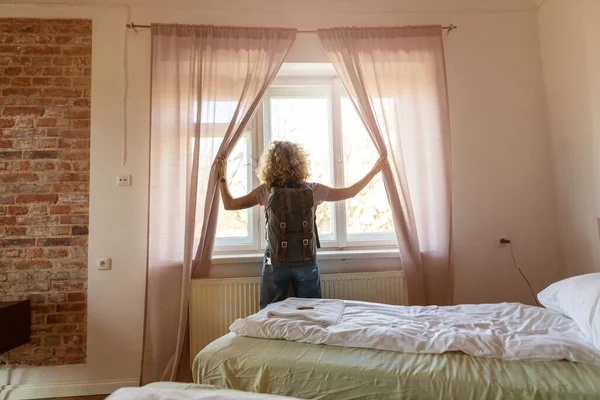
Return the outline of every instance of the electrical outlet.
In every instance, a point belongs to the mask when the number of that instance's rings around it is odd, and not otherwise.
[[[497,247],[504,247],[508,246],[508,243],[502,243],[502,240],[510,240],[508,236],[505,235],[501,235],[497,237],[496,242]]]
[[[131,175],[119,175],[117,178],[117,185],[120,186],[130,186],[131,184]]]
[[[100,258],[96,260],[97,269],[100,270],[110,270],[112,266],[111,259],[109,258]]]

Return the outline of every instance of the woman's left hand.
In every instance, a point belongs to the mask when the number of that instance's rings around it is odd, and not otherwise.
[[[227,159],[224,157],[218,157],[216,160],[217,166],[218,164],[217,170],[219,179],[222,179],[227,177]]]

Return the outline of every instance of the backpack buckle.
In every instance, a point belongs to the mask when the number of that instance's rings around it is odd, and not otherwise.
[[[306,228],[308,227],[308,223],[307,221],[303,221],[302,224],[303,227]]]
[[[282,229],[286,229],[286,224],[285,222],[281,222],[280,224],[280,228]]]
[[[282,243],[281,241],[281,247],[283,248],[287,248],[287,243],[288,245],[287,241],[283,241]]]
[[[304,246],[308,246],[309,242],[309,240],[307,239],[303,239],[303,244]]]

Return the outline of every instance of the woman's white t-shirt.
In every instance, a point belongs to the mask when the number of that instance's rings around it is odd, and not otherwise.
[[[322,203],[326,198],[329,192],[330,188],[324,185],[317,183],[306,183],[311,188],[313,195],[313,212],[316,212],[316,207]],[[261,184],[252,191],[256,197],[259,205],[266,207],[268,204],[268,198],[270,193],[270,189],[265,184]]]

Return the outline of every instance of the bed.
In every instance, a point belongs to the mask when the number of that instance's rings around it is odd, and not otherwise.
[[[481,311],[474,316],[483,320],[482,315],[496,309],[503,310],[514,321],[506,325],[503,340],[516,341],[518,345],[498,346],[494,340],[478,341],[478,335],[485,336],[485,328],[471,337],[447,340],[443,336],[450,328],[425,330],[423,335],[444,344],[437,354],[412,354],[426,349],[428,342],[422,342],[412,334],[404,337],[396,345],[413,347],[413,353],[363,347],[363,343],[348,335],[345,344],[334,338],[335,328],[356,320],[360,313],[346,310],[340,324],[320,328],[308,321],[293,321],[294,325],[265,317],[269,311],[265,310],[244,320],[243,337],[232,332],[211,343],[196,356],[193,365],[194,382],[253,392],[269,393],[307,399],[421,399],[444,398],[469,399],[600,399],[600,353],[591,342],[587,342],[572,320],[552,311],[518,304],[496,305],[456,306],[462,310],[472,308]],[[373,319],[373,310],[396,307],[361,302],[364,314]],[[413,307],[405,307],[410,318],[421,324],[422,310],[415,313]],[[452,350],[456,342],[460,343],[474,355]],[[384,347],[394,343],[388,339],[375,343]],[[352,326],[345,333],[364,330],[359,326]],[[522,332],[510,331],[519,324],[523,324]],[[537,341],[543,345],[540,354],[536,356]],[[451,329],[464,324],[461,320],[453,322]],[[433,307],[426,309],[433,313],[445,308]],[[238,320],[231,327],[240,334]],[[562,357],[585,362],[560,361]],[[540,322],[529,323],[538,313]],[[246,337],[262,335],[267,338]]]
[[[506,361],[474,357],[459,353],[448,353],[439,355],[419,354],[403,354],[390,351],[317,345],[286,341],[249,338],[230,333],[213,342],[199,353],[193,362],[193,375],[196,382],[241,390],[290,396],[306,399],[427,399],[439,398],[460,399],[596,399],[600,398],[600,367],[563,361],[544,362],[532,361]]]

